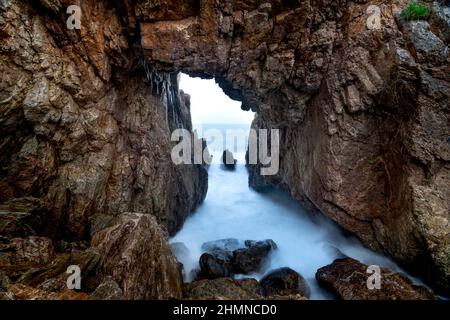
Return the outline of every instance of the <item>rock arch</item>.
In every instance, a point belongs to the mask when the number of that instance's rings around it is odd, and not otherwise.
[[[388,253],[398,261],[425,274],[436,287],[448,293],[450,274],[449,190],[450,155],[448,111],[449,87],[448,20],[439,5],[433,4],[431,22],[401,22],[396,15],[406,1],[376,1],[383,17],[381,30],[369,30],[366,25],[368,1],[294,0],[253,1],[249,0],[135,1],[81,1],[83,27],[79,32],[64,30],[66,0],[44,0],[32,5],[18,0],[2,1],[0,8],[1,72],[2,173],[0,199],[4,201],[27,196],[41,199],[52,213],[52,232],[57,236],[86,237],[88,217],[113,215],[120,211],[138,211],[154,214],[173,232],[179,228],[187,214],[201,202],[206,192],[206,174],[203,167],[178,168],[166,163],[170,143],[164,137],[176,126],[190,127],[190,120],[184,116],[189,101],[178,90],[176,73],[180,71],[203,77],[213,77],[231,98],[242,101],[244,109],[257,111],[254,127],[282,129],[281,169],[278,175],[268,178],[258,177],[256,169],[251,172],[250,183],[257,188],[275,184],[283,187],[297,199],[319,210],[357,236],[369,247]]]

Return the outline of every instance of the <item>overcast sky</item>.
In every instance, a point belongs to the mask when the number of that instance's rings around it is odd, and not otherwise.
[[[191,96],[191,106],[192,122],[195,124],[250,124],[254,117],[254,113],[248,110],[248,112],[241,110],[241,102],[235,101],[226,96],[220,87],[216,84],[214,80],[203,80],[199,78],[192,78],[184,74],[181,75],[180,88]]]

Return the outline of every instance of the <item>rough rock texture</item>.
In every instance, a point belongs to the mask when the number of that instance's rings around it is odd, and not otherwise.
[[[123,291],[123,299],[159,299],[180,298],[182,293],[182,282],[181,271],[167,241],[166,236],[154,217],[150,215],[127,213],[119,216],[112,227],[102,230],[93,237],[91,245],[99,250],[101,257],[98,268],[98,276],[111,276]]]
[[[298,0],[164,1],[79,1],[83,13],[81,30],[67,30],[65,9],[72,2],[64,0],[18,1],[0,1],[0,202],[30,197],[40,199],[51,216],[44,234],[23,235],[43,235],[53,239],[79,240],[89,238],[89,218],[95,215],[114,216],[129,211],[153,214],[172,233],[179,229],[187,214],[201,202],[206,192],[206,172],[203,166],[174,166],[170,160],[170,131],[176,128],[190,128],[188,96],[178,91],[176,72],[181,71],[216,80],[228,95],[243,102],[243,109],[257,111],[254,128],[280,128],[281,156],[279,174],[269,177],[259,177],[259,166],[251,167],[250,184],[257,188],[279,184],[297,199],[317,208],[374,249],[382,251],[424,276],[440,291],[450,293],[450,229],[449,225],[450,129],[449,121],[450,71],[448,48],[449,10],[434,4],[429,21],[399,22],[397,13],[406,6],[407,0]],[[368,4],[378,4],[382,16],[379,30],[367,29]]]
[[[307,283],[303,277],[292,269],[285,267],[286,268],[281,268],[271,271],[260,280],[263,295],[268,296],[279,295],[279,296],[300,294],[305,297],[309,298],[311,291]]]
[[[263,300],[308,300],[304,295],[298,293],[294,294],[287,291],[281,292],[268,296],[263,296],[261,285],[257,280],[250,278],[238,280],[234,280],[230,278],[219,278],[210,280],[205,279],[186,284],[183,289],[183,296],[185,299],[196,300]]]
[[[218,278],[210,280],[205,279],[187,284],[183,287],[184,298],[195,300],[244,300],[261,299],[259,282],[257,280],[253,279],[234,280],[230,278]]]
[[[256,188],[278,185],[289,191],[295,198],[317,208],[359,238],[371,248],[388,253],[398,261],[424,276],[438,289],[448,293],[450,285],[450,229],[449,224],[450,200],[450,127],[449,123],[450,75],[448,27],[448,11],[435,4],[429,21],[400,22],[397,15],[408,3],[404,0],[354,1],[341,0],[287,1],[222,1],[206,0],[201,2],[198,14],[179,15],[179,19],[158,21],[150,18],[141,20],[141,43],[149,60],[163,70],[180,70],[205,77],[214,77],[228,95],[243,102],[243,109],[251,109],[257,112],[253,128],[280,128],[281,146],[280,172],[274,176],[259,177],[259,166],[251,167],[250,184]],[[370,4],[379,5],[381,15],[380,29],[368,29],[367,24],[370,14],[366,12]]]
[[[204,243],[201,249],[205,251],[200,257],[199,262],[200,270],[197,276],[198,280],[203,278],[210,279],[224,277],[232,277],[236,274],[251,274],[260,271],[269,256],[277,247],[274,241],[269,239],[260,241],[247,240],[243,241],[232,239],[223,239]]]
[[[122,290],[117,283],[117,282],[110,278],[102,282],[89,297],[89,300],[122,300],[123,298],[123,292]]]
[[[153,214],[172,234],[179,229],[187,216],[204,198],[207,188],[207,171],[202,165],[175,166],[170,157],[171,146],[170,135],[175,128],[191,129],[188,96],[178,90],[177,75],[154,71],[143,59],[131,24],[121,10],[123,6],[106,1],[82,1],[82,30],[68,30],[66,8],[73,3],[69,1],[13,1],[0,2],[0,202],[31,196],[40,199],[52,216],[45,233],[52,238],[85,239],[89,236],[88,219],[95,214],[117,215],[129,211]]]
[[[17,300],[87,300],[88,296],[86,293],[78,292],[71,290],[66,289],[66,290],[59,292],[51,292],[35,288],[20,284],[11,284],[9,287],[10,292],[14,294],[14,299]]]
[[[337,298],[345,300],[431,300],[436,298],[426,287],[414,285],[407,277],[385,268],[381,268],[380,279],[381,289],[368,290],[367,279],[371,275],[367,273],[368,266],[363,264],[358,261],[351,258],[336,259],[332,264],[319,269],[316,274],[316,278],[319,284],[333,293]]]

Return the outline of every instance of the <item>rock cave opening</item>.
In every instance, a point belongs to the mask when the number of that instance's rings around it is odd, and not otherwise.
[[[222,277],[233,277],[239,281],[263,280],[274,272],[294,272],[303,275],[307,292],[302,293],[314,299],[333,299],[332,295],[319,286],[315,273],[320,267],[332,263],[336,258],[351,257],[367,265],[378,265],[399,272],[406,273],[397,264],[390,259],[363,246],[359,240],[344,233],[342,229],[327,218],[311,211],[296,201],[287,193],[277,188],[269,188],[260,193],[250,186],[245,154],[248,148],[248,134],[255,114],[241,110],[241,103],[230,99],[214,81],[180,74],[179,88],[191,97],[189,107],[194,131],[207,142],[208,150],[213,157],[208,169],[208,190],[205,200],[186,220],[180,231],[170,238],[169,242],[177,260],[183,264],[183,280],[195,287],[198,280]],[[232,169],[223,165],[222,154],[225,150],[230,150],[237,161]],[[415,283],[423,284],[419,279],[411,278]],[[233,257],[228,262],[226,256]],[[241,253],[240,259],[235,257]]]

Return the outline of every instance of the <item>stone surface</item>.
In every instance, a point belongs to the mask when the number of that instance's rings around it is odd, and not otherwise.
[[[89,300],[122,300],[123,298],[123,292],[122,290],[117,283],[113,279],[109,278],[103,282],[97,287],[93,293],[89,295]]]
[[[387,253],[411,269],[424,275],[435,288],[448,294],[450,283],[449,271],[450,233],[449,221],[450,129],[448,118],[450,87],[446,8],[433,4],[432,21],[399,22],[397,16],[409,1],[377,1],[381,18],[381,28],[371,30],[366,27],[369,17],[367,1],[332,1],[296,2],[272,1],[262,4],[255,1],[229,1],[225,3],[211,0],[201,5],[199,14],[174,21],[167,20],[141,23],[142,45],[149,60],[164,70],[179,70],[206,77],[213,76],[229,96],[242,101],[242,109],[257,111],[252,128],[280,129],[280,170],[275,176],[260,176],[261,165],[250,166],[250,184],[257,189],[275,185],[287,190],[297,199],[314,209],[318,209],[349,231],[355,234],[369,247]],[[171,44],[185,42],[182,48]]]
[[[275,176],[260,176],[260,165],[250,166],[250,184],[256,188],[275,185],[287,190],[298,200],[322,212],[359,238],[370,248],[384,252],[423,276],[440,292],[448,294],[450,286],[450,229],[449,225],[450,129],[448,118],[450,90],[448,43],[448,9],[433,3],[430,21],[402,23],[396,18],[409,0],[381,0],[376,2],[382,16],[380,29],[367,29],[368,1],[327,0],[307,1],[222,1],[214,0],[177,2],[173,1],[82,1],[82,30],[67,30],[66,25],[68,0],[10,1],[0,2],[0,203],[31,196],[42,202],[50,217],[44,234],[35,234],[15,216],[8,215],[8,233],[20,233],[13,237],[45,236],[55,240],[86,240],[90,237],[89,218],[98,214],[113,216],[130,211],[151,214],[172,234],[178,230],[187,216],[205,198],[208,173],[203,165],[175,166],[170,160],[170,132],[176,128],[191,129],[188,97],[178,90],[177,72],[215,79],[230,97],[242,101],[242,109],[257,111],[253,128],[280,129],[280,170]]]
[[[95,234],[92,240],[92,246],[99,250],[101,257],[98,269],[99,277],[110,276],[119,286],[123,292],[123,299],[159,299],[180,298],[182,293],[182,284],[181,271],[167,241],[167,237],[153,216],[135,213],[126,213],[119,216],[112,226]]]
[[[268,257],[268,256],[273,250],[277,249],[277,245],[272,240],[256,241],[247,240],[245,243],[246,248],[241,248],[234,251],[233,254],[234,269],[235,273],[242,274],[250,274],[259,271],[262,266]]]
[[[380,289],[369,290],[367,283],[368,278],[372,273],[367,272],[368,266],[363,264],[358,261],[351,258],[336,259],[332,264],[319,269],[316,274],[316,279],[321,286],[334,294],[337,298],[345,300],[425,300],[436,299],[432,292],[424,287],[415,285],[405,276],[385,268],[381,268],[381,285]]]
[[[39,1],[6,1],[0,12],[0,137],[0,202],[9,201],[26,196],[39,198],[51,215],[46,235],[71,241],[85,239],[89,236],[88,219],[95,214],[115,216],[123,212],[134,211],[155,215],[171,234],[180,228],[187,215],[203,201],[207,188],[207,171],[202,165],[174,166],[170,157],[172,143],[169,137],[175,128],[191,129],[188,97],[178,90],[177,75],[157,71],[145,61],[134,46],[133,26],[122,19],[120,5],[105,1],[86,1],[81,4],[82,13],[81,30],[68,30],[66,8],[73,3],[66,1],[40,1],[49,11],[43,9]]]
[[[24,239],[19,238],[15,238],[11,240],[11,245],[14,252],[12,259],[13,259],[13,263],[18,264],[29,263],[38,265],[42,265],[48,263],[54,257],[55,253],[52,241],[50,239],[41,237],[32,236]]]
[[[225,150],[223,153],[222,160],[224,167],[230,170],[234,170],[236,167],[237,160],[234,159],[234,156],[232,152],[228,150]]]
[[[11,284],[9,287],[10,291],[14,294],[15,300],[88,300],[88,294],[67,289],[63,291],[59,292],[52,292],[30,287],[22,284]]]
[[[271,271],[260,280],[262,290],[262,294],[266,296],[284,296],[297,295],[299,294],[304,297],[309,298],[310,294],[310,289],[307,283],[303,277],[292,269],[285,267],[286,268],[281,268]]]
[[[251,240],[241,241],[237,239],[222,239],[215,241],[207,242],[202,245],[202,250],[205,251],[201,256],[199,261],[200,269],[197,278],[201,279],[203,278],[210,279],[224,277],[232,277],[236,274],[251,274],[260,271],[264,264],[268,259],[271,252],[277,248],[276,244],[271,240],[255,241]]]
[[[253,279],[234,280],[230,278],[219,278],[211,280],[204,279],[202,280],[193,282],[185,285],[183,290],[184,294],[184,298],[195,300],[242,300],[261,299],[259,282],[257,280]]]

